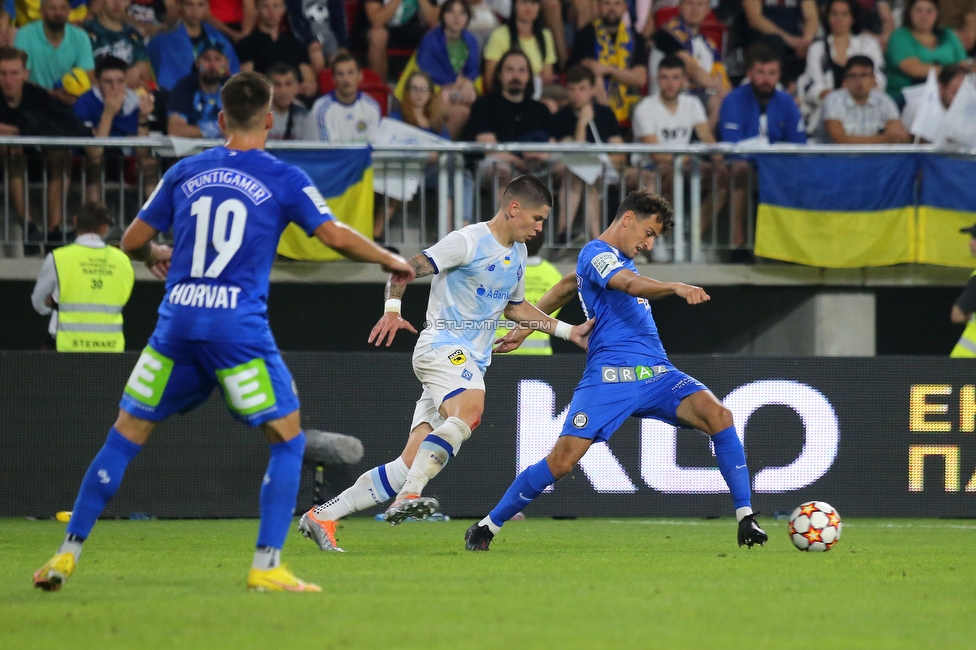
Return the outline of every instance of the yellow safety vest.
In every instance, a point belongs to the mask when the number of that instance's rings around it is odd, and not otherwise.
[[[976,358],[976,314],[973,314],[966,326],[959,340],[950,353],[950,358]],[[976,276],[975,270],[970,277]]]
[[[524,279],[525,283],[525,299],[535,305],[544,294],[562,279],[562,275],[555,266],[543,259],[539,265],[526,266]],[[552,355],[552,350],[550,342],[550,335],[542,332],[535,331],[526,338],[519,348],[508,354],[539,355]],[[501,326],[497,332],[499,336],[503,336],[509,330]],[[556,317],[560,310],[558,310],[551,316]]]
[[[53,255],[59,286],[58,317],[56,348],[59,352],[124,352],[123,320],[122,311],[131,294],[134,282],[134,272],[129,258],[116,247],[92,248],[76,244],[71,244],[54,250]]]

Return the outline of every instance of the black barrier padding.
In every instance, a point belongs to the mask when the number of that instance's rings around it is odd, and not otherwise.
[[[973,363],[966,360],[908,358],[860,359],[704,357],[675,357],[675,365],[706,383],[723,400],[737,388],[733,412],[754,408],[744,433],[753,485],[773,489],[794,482],[790,490],[754,493],[754,507],[770,515],[812,499],[827,500],[845,515],[970,517],[976,514],[976,435],[972,431],[975,410],[962,397],[974,395]],[[59,355],[54,353],[0,352],[0,450],[0,516],[48,516],[71,507],[79,482],[117,413],[117,402],[137,355]],[[258,491],[267,460],[267,446],[260,433],[233,421],[218,392],[196,412],[164,422],[129,468],[120,491],[105,515],[126,517],[135,512],[160,517],[250,517],[258,515]],[[730,515],[729,494],[679,492],[713,484],[716,476],[706,436],[696,431],[668,429],[631,419],[614,435],[606,449],[596,446],[584,464],[528,509],[533,515],[696,516]],[[559,429],[556,417],[566,408],[584,365],[582,355],[544,358],[498,357],[488,372],[485,421],[450,465],[427,489],[451,516],[482,516],[495,504],[516,474],[520,447],[524,465],[547,451]],[[364,470],[397,457],[405,440],[420,387],[411,370],[409,354],[351,353],[285,353],[300,390],[303,426],[358,436],[365,445],[365,458],[353,468],[326,468],[327,496],[342,490]],[[792,464],[804,451],[824,472],[803,486],[801,470],[776,470]],[[922,491],[909,491],[909,458],[911,446],[925,445],[928,454],[914,475]],[[305,469],[298,507],[310,505],[314,467]],[[822,450],[835,416],[839,434],[835,460]],[[912,413],[916,428],[944,428],[948,431],[911,431]],[[945,483],[946,461],[950,467],[950,484]],[[798,410],[809,418],[806,430]]]

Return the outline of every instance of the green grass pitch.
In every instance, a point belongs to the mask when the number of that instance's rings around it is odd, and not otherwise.
[[[733,520],[587,519],[564,521],[531,518],[507,525],[488,553],[466,553],[461,537],[471,521],[404,524],[394,529],[365,517],[347,520],[338,535],[346,554],[324,553],[293,532],[283,554],[298,576],[323,585],[323,594],[254,594],[244,591],[257,521],[103,521],[96,527],[75,574],[59,593],[44,593],[31,587],[31,574],[52,554],[63,535],[64,523],[0,519],[0,648],[295,648],[546,648],[972,648],[976,642],[976,522],[934,520],[847,520],[840,544],[826,554],[800,553],[791,546],[784,521],[762,520],[772,539],[765,548],[737,549]]]

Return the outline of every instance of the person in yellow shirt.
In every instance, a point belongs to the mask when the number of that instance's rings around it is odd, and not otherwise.
[[[498,27],[493,31],[484,47],[483,56],[485,64],[482,78],[487,91],[498,90],[491,87],[494,80],[495,69],[507,52],[514,49],[523,52],[529,60],[532,74],[535,80],[536,100],[541,96],[544,85],[558,80],[554,68],[558,58],[552,32],[543,26],[540,0],[515,0],[511,15],[507,23]]]
[[[541,232],[526,241],[527,255],[524,280],[525,288],[525,299],[532,304],[536,304],[546,292],[562,279],[562,275],[554,265],[540,256],[540,251],[544,243],[545,234]],[[508,354],[537,355],[552,355],[552,348],[550,342],[550,335],[539,331],[535,331],[527,337],[520,347]],[[503,336],[508,332],[508,328],[501,326],[496,330],[499,337]],[[551,316],[557,317],[561,309],[557,309]]]
[[[51,314],[47,348],[54,347],[60,352],[123,352],[125,344],[122,311],[131,294],[134,282],[134,272],[129,258],[116,247],[106,245],[103,239],[113,222],[104,204],[87,203],[73,219],[76,230],[76,242],[59,248],[46,256],[32,295],[32,303],[36,311],[43,315]]]
[[[950,353],[951,358],[976,358],[976,318],[974,314],[976,310],[976,270],[971,275],[965,288],[955,303],[952,307],[950,316],[951,322],[958,324],[967,324],[959,340]],[[960,232],[970,234],[969,248],[972,256],[976,258],[976,224],[970,227],[961,229]]]

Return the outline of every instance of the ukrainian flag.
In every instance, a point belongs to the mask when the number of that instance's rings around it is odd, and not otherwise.
[[[759,205],[756,234],[755,255],[818,267],[845,268],[887,265],[914,262],[916,254],[914,187],[918,164],[915,155],[857,156],[792,156],[758,155]]]
[[[918,259],[920,263],[971,268],[973,264],[968,245],[970,235],[960,232],[960,228],[967,228],[976,223],[976,165],[974,161],[935,156],[924,156],[921,163],[922,179],[918,215],[918,232],[919,238]]]
[[[337,219],[355,229],[368,238],[372,239],[374,195],[373,190],[373,173],[370,147],[353,149],[329,149],[313,151],[281,150],[272,152],[282,161],[299,167],[309,175]],[[332,261],[342,257],[339,253],[325,246],[315,237],[308,237],[302,229],[294,224],[289,224],[281,237],[277,251],[281,255],[295,260],[314,261]],[[293,188],[297,192],[302,188]]]

